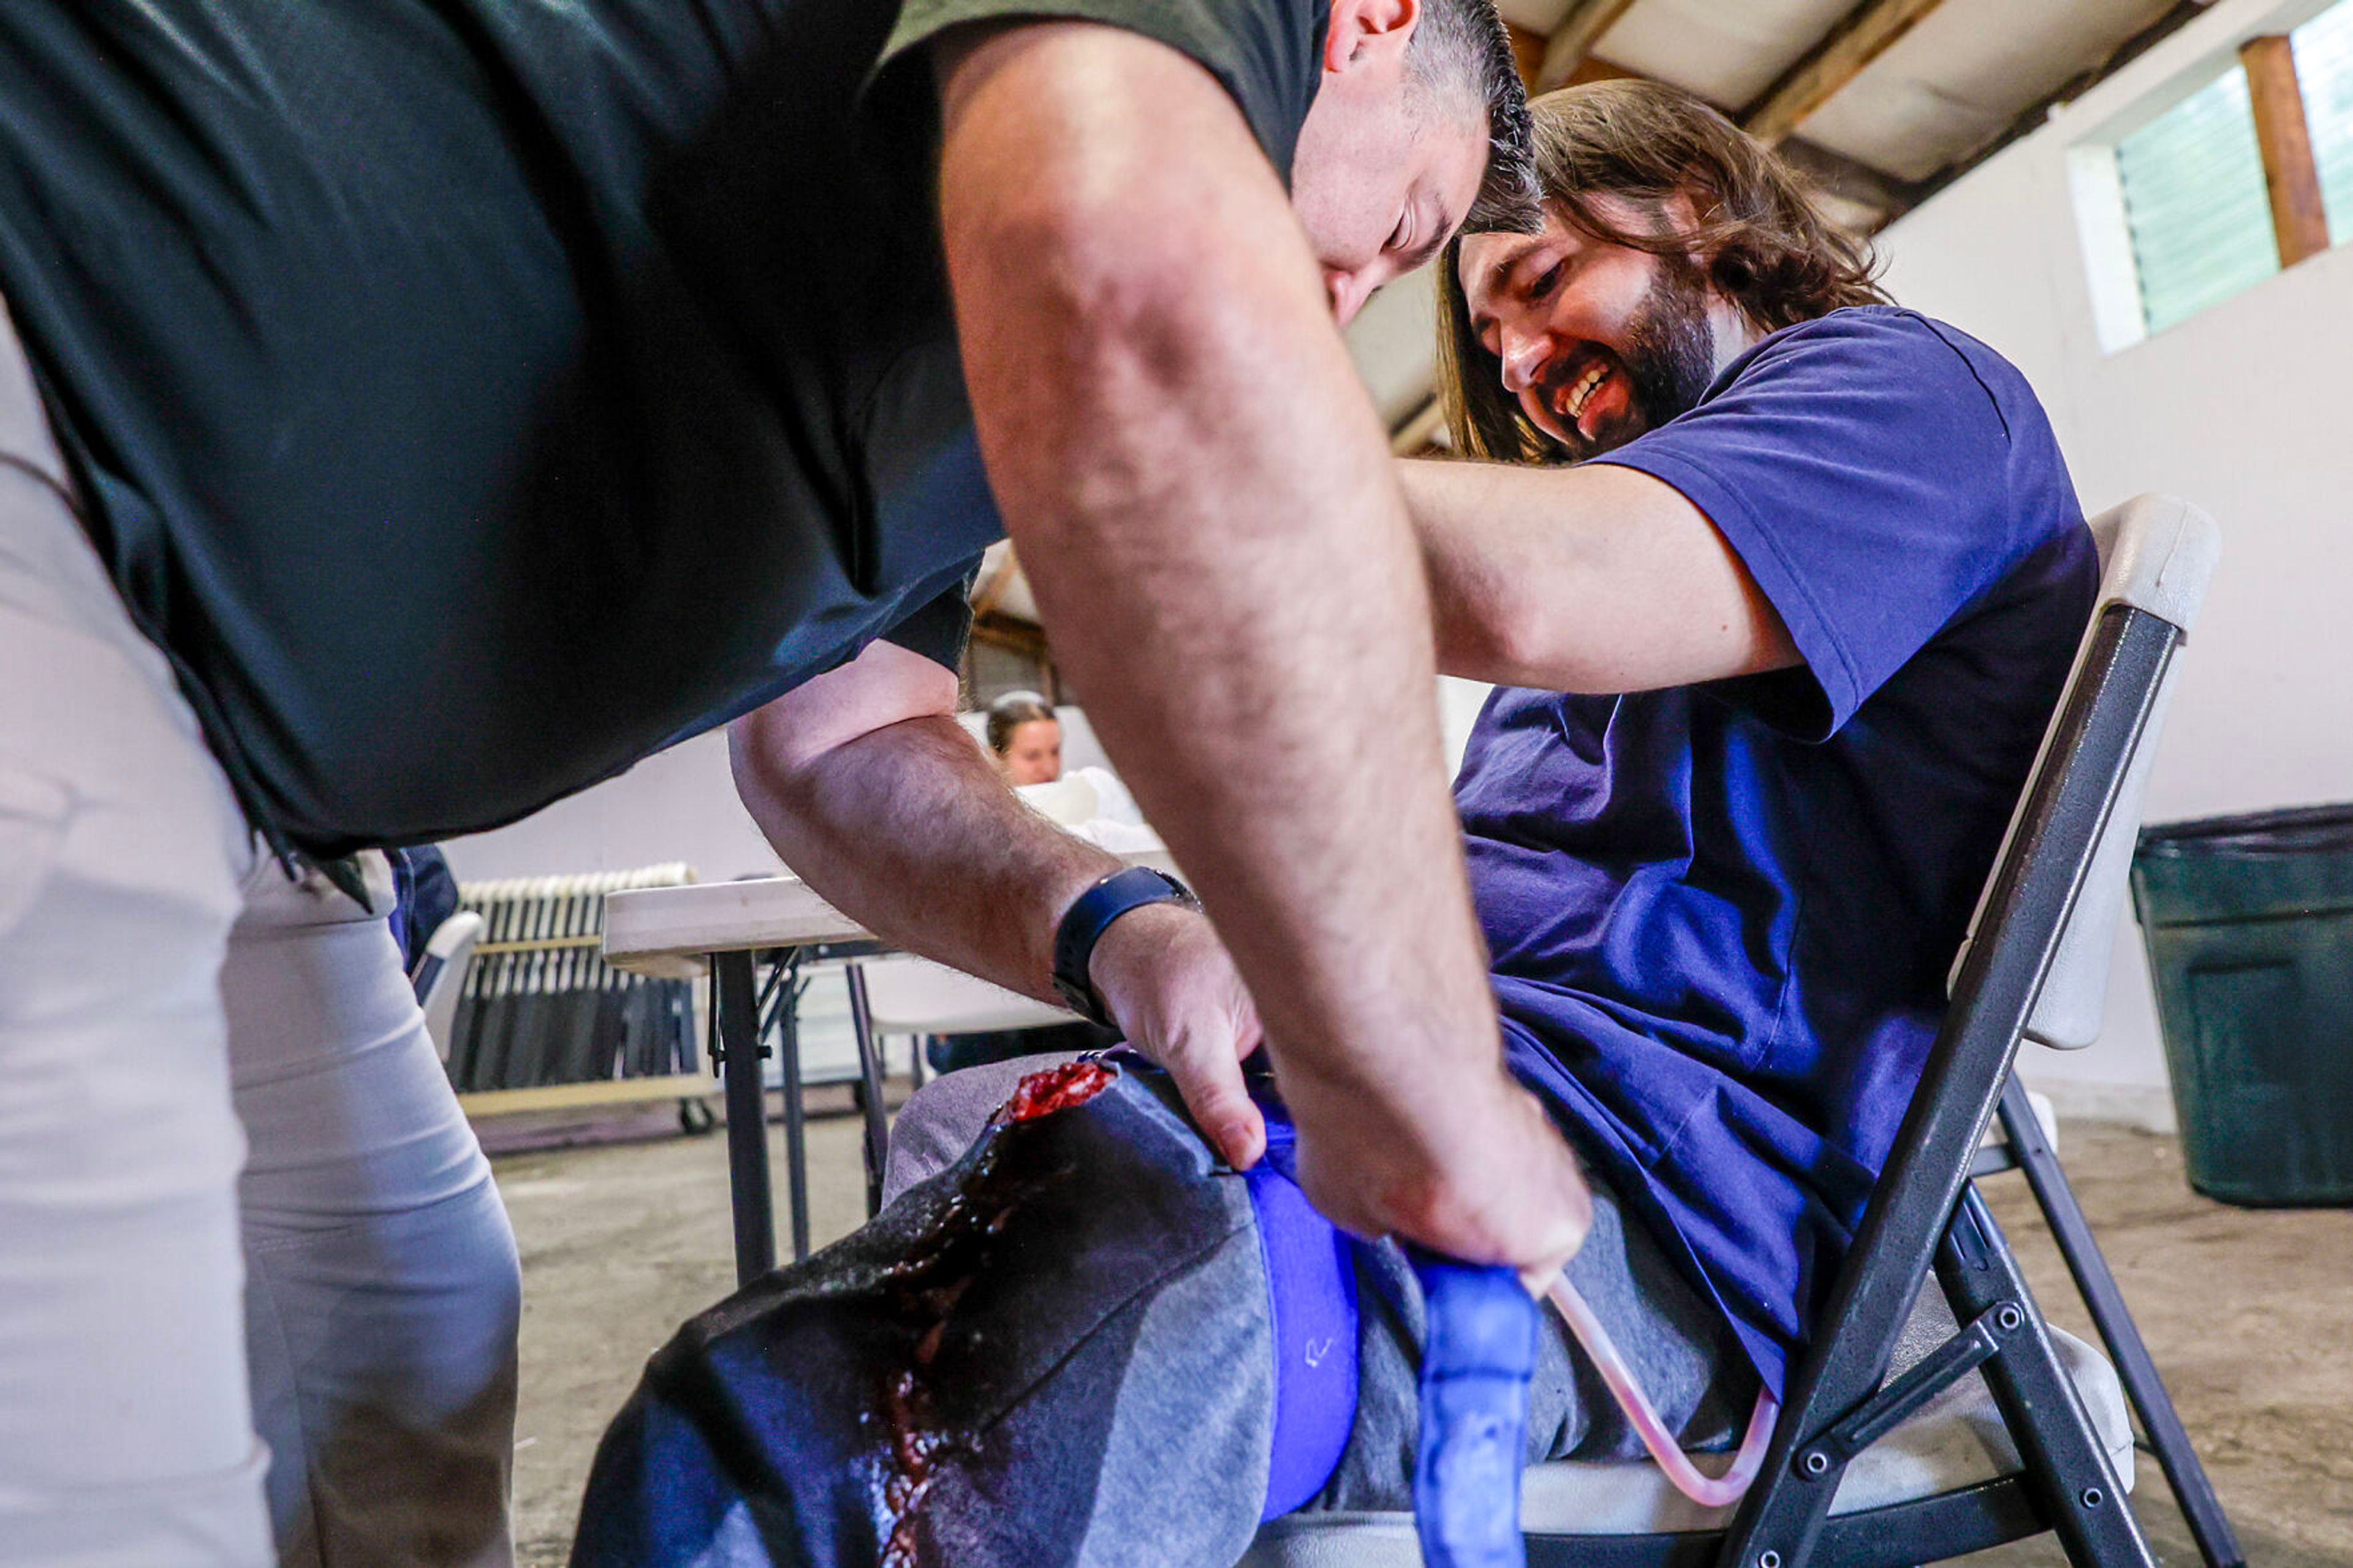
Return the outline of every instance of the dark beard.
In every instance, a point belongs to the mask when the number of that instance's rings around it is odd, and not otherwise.
[[[1704,287],[1697,269],[1679,258],[1666,258],[1658,277],[1629,330],[1627,370],[1646,429],[1655,429],[1697,406],[1715,378],[1715,345]]]
[[[1662,258],[1660,271],[1629,324],[1626,353],[1620,359],[1630,384],[1631,406],[1639,416],[1639,428],[1612,439],[1585,440],[1579,431],[1574,458],[1579,461],[1612,449],[1696,407],[1715,378],[1715,344],[1704,283],[1698,269],[1681,258]]]

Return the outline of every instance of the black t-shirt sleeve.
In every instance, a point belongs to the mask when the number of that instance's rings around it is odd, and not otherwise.
[[[1318,52],[1328,17],[1328,0],[907,0],[876,67],[876,76],[893,70],[927,43],[953,27],[975,22],[1065,19],[1092,21],[1130,29],[1173,47],[1209,71],[1232,97],[1276,171],[1288,183],[1297,137],[1319,82]]]
[[[951,587],[881,633],[879,639],[907,649],[956,671],[973,623],[967,578]]]

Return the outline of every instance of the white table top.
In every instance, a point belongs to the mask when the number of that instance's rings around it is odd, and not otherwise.
[[[855,921],[839,912],[797,878],[778,878],[621,890],[605,896],[604,956],[614,967],[662,978],[691,978],[703,973],[705,955],[718,952],[854,941],[871,934]],[[1176,867],[1165,850],[1122,856],[1130,865],[1146,865],[1175,874]]]

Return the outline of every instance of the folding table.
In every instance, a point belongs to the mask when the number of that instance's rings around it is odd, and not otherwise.
[[[765,1275],[776,1266],[775,1219],[760,1059],[769,1053],[763,1036],[777,1039],[790,1185],[788,1209],[796,1258],[809,1250],[804,1110],[795,1005],[799,973],[813,963],[869,958],[892,950],[795,877],[620,890],[607,895],[603,938],[606,961],[617,968],[661,978],[711,977],[712,1054],[723,1077],[734,1244],[739,1284]],[[864,1153],[870,1205],[880,1191],[888,1136],[881,1064],[872,1037],[862,980],[852,968],[849,989],[865,1126]],[[1176,871],[1165,850],[1122,856],[1127,863]]]

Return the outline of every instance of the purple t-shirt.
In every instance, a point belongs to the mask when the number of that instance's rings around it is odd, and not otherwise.
[[[2096,553],[2047,419],[2018,371],[1974,339],[1907,310],[1864,307],[1778,331],[1728,366],[1698,407],[1601,459],[1647,472],[1674,487],[1711,518],[1782,616],[1804,661],[1797,669],[1697,687],[1613,697],[1498,689],[1474,729],[1456,792],[1512,1067],[1544,1100],[1582,1152],[1713,1293],[1761,1373],[1776,1389],[1831,1286],[1917,1080],[1944,1008],[1946,976],[2088,618],[2098,578]]]

